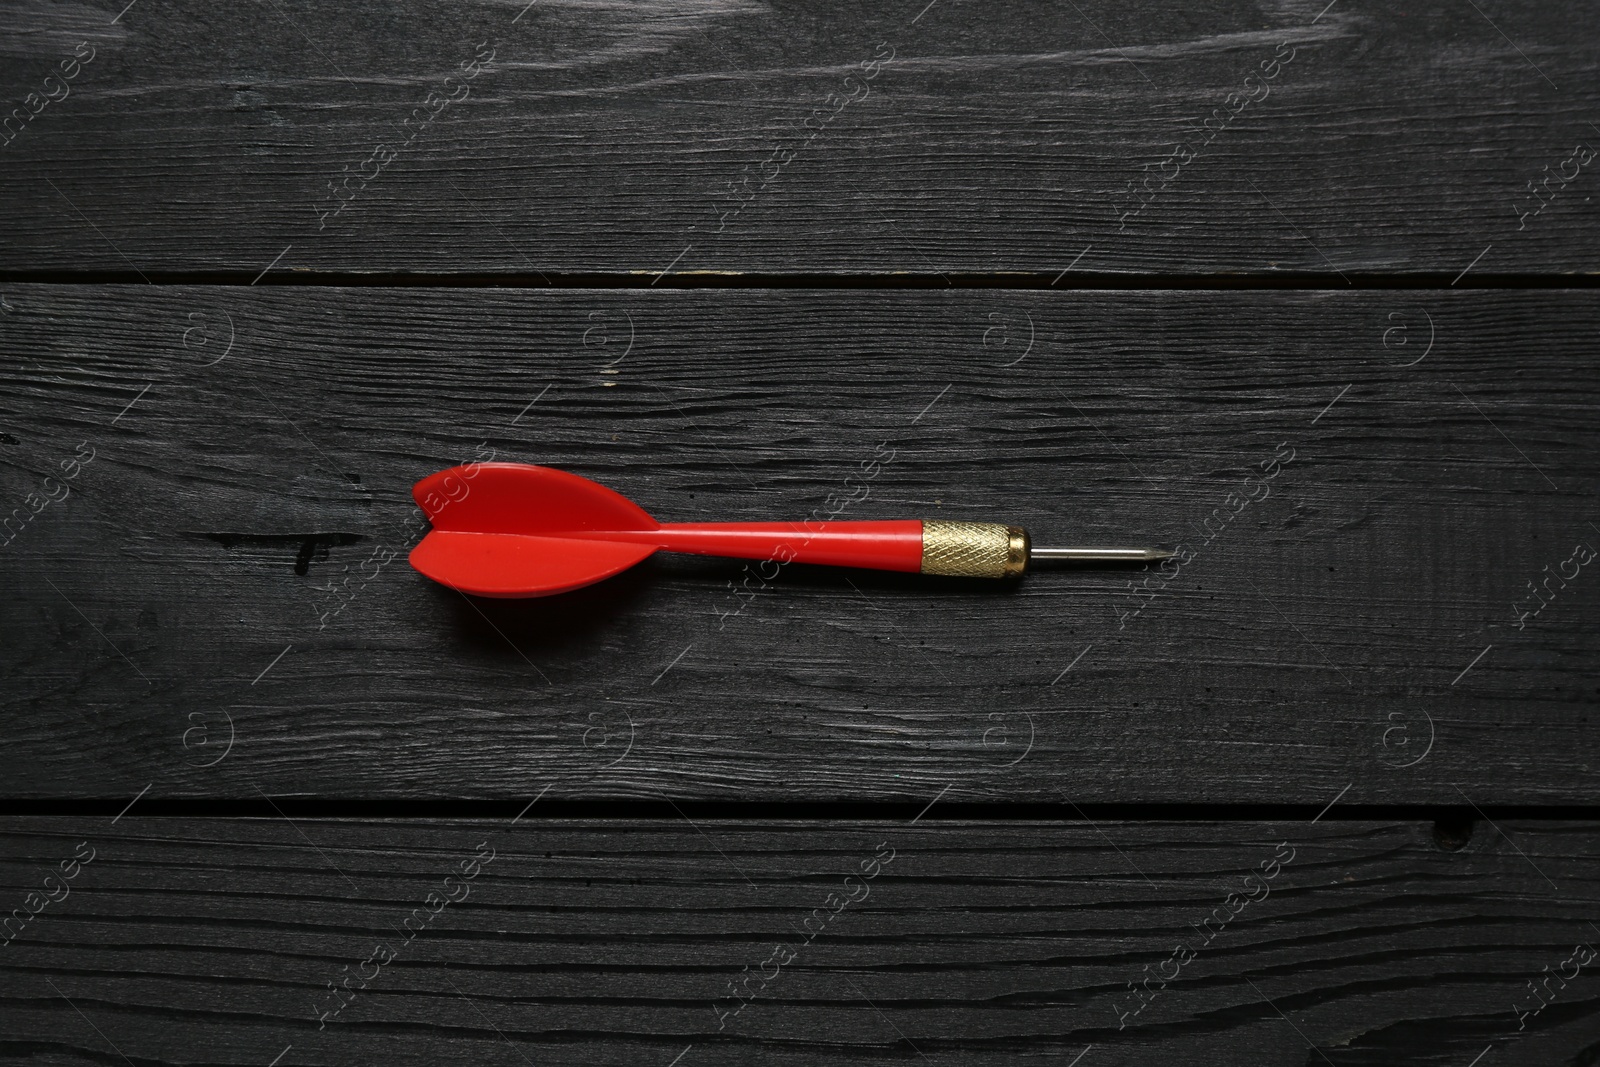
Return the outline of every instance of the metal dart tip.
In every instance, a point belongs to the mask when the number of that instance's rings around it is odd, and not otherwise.
[[[1030,549],[1029,556],[1031,562],[1053,561],[1058,562],[1148,562],[1165,560],[1175,555],[1174,551],[1158,548],[1091,547],[1061,548],[1035,547]]]

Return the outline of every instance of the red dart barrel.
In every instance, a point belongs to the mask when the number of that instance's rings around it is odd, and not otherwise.
[[[584,535],[592,539],[653,545],[668,551],[704,555],[916,572],[921,569],[923,558],[923,522],[919,520],[813,522],[666,524],[650,531],[589,531]]]

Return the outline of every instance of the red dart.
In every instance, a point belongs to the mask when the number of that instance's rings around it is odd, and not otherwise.
[[[1155,561],[1173,554],[1159,549],[1105,548],[1032,549],[1026,530],[1001,524],[918,520],[745,523],[660,523],[625,497],[588,479],[550,468],[512,463],[480,463],[444,470],[417,482],[412,494],[434,526],[409,555],[413,568],[435,581],[470,594],[504,598],[545,596],[573,590],[615,575],[660,550],[702,555],[846,566],[915,573],[1001,578],[1021,576],[1032,559],[1083,561]]]

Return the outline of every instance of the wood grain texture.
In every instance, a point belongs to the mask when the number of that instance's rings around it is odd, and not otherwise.
[[[1574,545],[1595,546],[1597,296],[1586,292],[1120,293],[379,290],[25,286],[6,289],[0,398],[1,516],[36,501],[82,444],[96,457],[1,549],[5,793],[17,797],[305,794],[354,797],[653,798],[923,801],[949,788],[949,801],[1321,802],[1349,784],[1347,803],[1590,803],[1595,762],[1596,569],[1574,562]],[[1018,522],[1044,543],[1166,542],[1190,554],[1176,574],[1108,569],[1036,573],[1017,585],[790,567],[778,574],[732,561],[663,556],[580,594],[533,601],[474,602],[419,577],[403,556],[426,529],[408,494],[416,478],[485,453],[573,470],[621,490],[664,521],[936,517]]]
[[[1600,10],[1519,0],[1398,7],[1370,0],[1184,4],[841,2],[770,5],[738,0],[635,4],[403,1],[384,12],[291,0],[219,7],[194,0],[144,0],[129,10],[19,0],[9,6],[0,69],[8,108],[22,108],[0,153],[0,270],[263,270],[494,272],[736,271],[741,272],[1133,272],[1145,274],[1430,272],[1541,273],[1597,270],[1593,150],[1600,146]],[[94,54],[69,83],[45,83],[81,43]]]
[[[1574,945],[1593,943],[1600,868],[1595,824],[1513,822],[1479,827],[1459,852],[1437,847],[1430,823],[905,823],[461,822],[142,819],[135,813],[120,819],[9,818],[0,829],[0,877],[12,908],[73,854],[94,857],[0,952],[0,1061],[79,1064],[131,1062],[299,1065],[347,1062],[630,1065],[863,1064],[1080,1064],[1469,1064],[1585,1064],[1600,1050],[1595,963],[1571,978]],[[728,985],[765,972],[742,1011],[729,1017]],[[1564,968],[1538,1013],[1527,983]],[[327,986],[359,973],[337,1015]],[[1143,1012],[1128,987],[1156,974]],[[1252,902],[1229,903],[1254,872]],[[1179,944],[1195,954],[1163,969]]]

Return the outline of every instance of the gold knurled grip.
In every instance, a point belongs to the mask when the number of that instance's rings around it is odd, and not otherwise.
[[[989,523],[924,520],[921,573],[953,576],[998,578],[1015,577],[1024,573],[1028,561],[1029,543],[1027,532],[1021,528]]]

